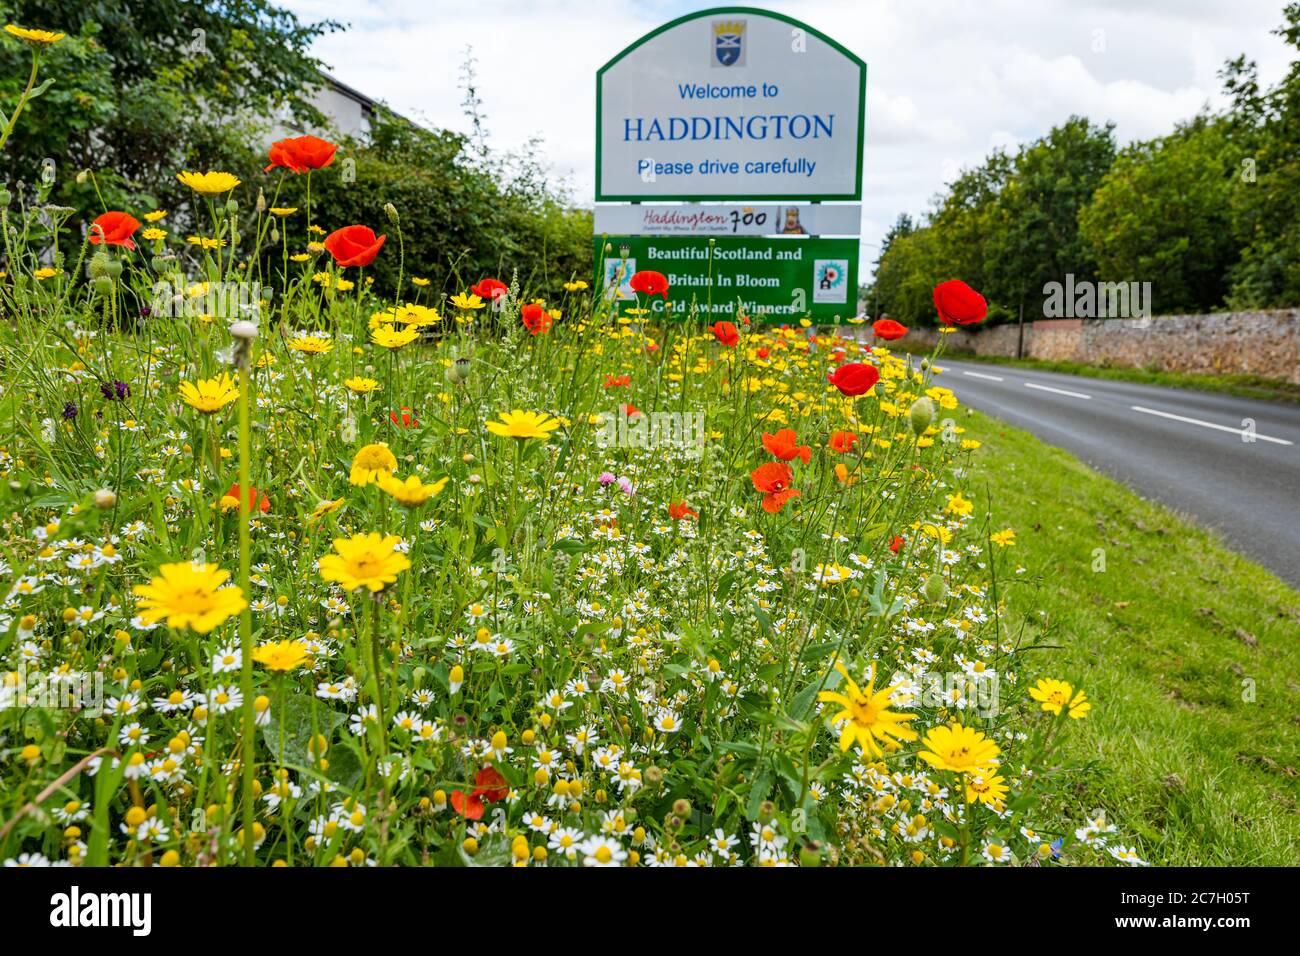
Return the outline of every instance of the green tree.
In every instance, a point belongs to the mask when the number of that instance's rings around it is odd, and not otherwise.
[[[1233,96],[1233,107],[1228,119],[1248,154],[1230,195],[1234,234],[1241,247],[1240,259],[1230,270],[1229,304],[1238,307],[1288,306],[1300,303],[1300,59],[1294,59],[1281,83],[1261,91],[1254,63],[1240,57],[1227,64],[1223,72],[1226,90]],[[1283,9],[1284,23],[1273,32],[1294,48],[1300,51],[1300,3],[1291,2]]]
[[[317,123],[324,120],[309,101],[309,90],[319,84],[318,63],[307,51],[314,38],[339,27],[333,23],[304,24],[292,13],[261,0],[0,0],[0,16],[5,22],[64,32],[69,37],[48,50],[42,74],[54,83],[23,118],[0,159],[0,179],[32,185],[50,169],[55,177],[50,200],[97,213],[102,207],[170,203],[185,195],[174,179],[175,171],[187,167],[245,169],[256,159],[270,117]],[[27,51],[23,43],[6,37],[0,44],[0,101],[12,106],[26,80]],[[82,170],[96,170],[95,181],[76,175]]]
[[[1211,310],[1224,303],[1228,274],[1238,258],[1238,246],[1232,235],[1231,193],[1235,190],[1242,148],[1231,139],[1228,123],[1203,115],[1163,138],[1134,144],[1120,153],[1079,218],[1080,232],[1098,266],[1101,281],[1151,281],[1155,310],[1164,313]]]

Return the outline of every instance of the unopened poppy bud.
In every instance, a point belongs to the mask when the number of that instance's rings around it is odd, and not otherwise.
[[[801,866],[808,867],[816,867],[821,865],[822,845],[817,841],[811,841],[801,847],[799,857]]]
[[[267,205],[263,190],[259,187],[256,203],[256,211],[259,213],[265,212]]]
[[[105,250],[100,250],[91,257],[88,267],[89,274],[93,278],[98,278],[109,275],[109,271],[112,258]]]
[[[395,206],[390,202],[386,202],[383,207],[386,214],[391,223],[395,226],[399,225],[400,222],[398,212]]]
[[[458,358],[446,370],[445,376],[449,383],[454,384],[461,384],[469,379],[471,368],[471,361],[467,358]]]
[[[922,397],[913,402],[909,410],[912,430],[914,434],[919,435],[925,432],[933,422],[935,415],[935,409],[933,401],[927,397]]]
[[[225,211],[226,215],[231,216],[237,215],[239,207],[238,202],[232,198],[226,202]]]
[[[923,592],[927,600],[933,603],[940,603],[946,600],[948,593],[948,588],[942,576],[936,573],[932,573],[927,578],[923,586]]]
[[[105,296],[111,294],[113,287],[113,280],[105,276],[101,276],[94,280],[94,290],[97,294]]]
[[[11,191],[6,188],[0,187],[0,206],[8,206],[12,201],[13,196]]]

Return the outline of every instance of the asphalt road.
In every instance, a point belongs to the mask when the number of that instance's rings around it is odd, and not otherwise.
[[[995,364],[941,359],[938,383],[950,388],[962,403],[1028,431],[1047,443],[1067,449],[1096,469],[1220,534],[1226,544],[1264,565],[1292,585],[1300,587],[1300,405],[1246,399],[1221,394],[1022,369]],[[1242,438],[1253,419],[1254,442]]]

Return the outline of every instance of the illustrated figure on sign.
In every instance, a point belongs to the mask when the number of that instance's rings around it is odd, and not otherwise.
[[[833,266],[827,266],[822,272],[819,282],[819,287],[824,290],[831,290],[836,286],[839,280],[839,272],[837,268]]]
[[[782,230],[782,234],[793,235],[804,235],[805,231],[800,220],[800,212],[798,207],[787,207],[785,211],[784,224]]]

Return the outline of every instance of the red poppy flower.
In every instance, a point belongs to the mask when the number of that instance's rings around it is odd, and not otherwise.
[[[854,446],[859,437],[855,432],[837,430],[833,432],[829,443],[829,447],[838,453],[845,454],[852,452]]]
[[[873,323],[873,332],[876,337],[888,341],[900,339],[907,334],[908,329],[900,323],[891,319],[882,319]]]
[[[836,349],[829,357],[830,364],[838,364],[844,362],[847,354],[841,349]]]
[[[766,347],[761,347],[756,350],[756,356],[761,360],[766,360],[770,354],[770,350]]]
[[[471,293],[486,301],[493,301],[504,296],[508,293],[508,286],[496,278],[484,278],[470,288]]]
[[[978,323],[987,316],[987,304],[985,298],[961,280],[951,280],[938,284],[933,291],[933,298],[940,322],[945,325],[965,325]]]
[[[669,286],[667,278],[661,273],[654,271],[644,270],[636,273],[630,278],[629,284],[633,291],[649,296],[661,295],[666,299]]]
[[[685,500],[677,502],[670,502],[668,506],[668,510],[671,520],[699,519],[698,512],[690,509],[687,502]]]
[[[370,228],[362,225],[353,225],[336,230],[325,239],[323,245],[331,254],[340,267],[358,266],[363,267],[369,265],[374,259],[386,240],[384,235],[377,236]]]
[[[629,419],[642,414],[642,412],[631,403],[624,403],[619,406],[621,412],[623,413],[624,417]]]
[[[828,376],[828,381],[838,389],[842,394],[852,397],[867,393],[879,381],[880,375],[879,370],[873,365],[861,363],[850,363],[839,366],[834,373]]]
[[[298,174],[327,167],[333,162],[338,145],[310,135],[306,135],[272,142],[269,152],[270,164],[264,168],[266,172],[278,167],[283,168]]]
[[[553,319],[541,304],[530,303],[523,306],[521,310],[521,319],[524,325],[529,331],[534,336],[548,332],[553,324]]]
[[[509,787],[505,778],[493,766],[486,766],[477,772],[475,779],[476,786],[471,796],[476,798],[480,797],[490,803],[497,802],[504,799],[508,795]]]
[[[811,449],[807,446],[798,445],[795,431],[788,428],[778,430],[775,434],[762,433],[762,444],[764,449],[777,458],[783,461],[789,461],[796,457],[800,458],[804,464],[808,464],[811,456]]]
[[[893,536],[889,545],[889,550],[896,554],[905,543],[905,539],[900,536],[897,535]]]
[[[611,374],[607,374],[605,378],[604,388],[625,387],[630,386],[630,375],[626,374],[615,376]]]
[[[94,220],[90,229],[89,240],[92,244],[103,244],[119,246],[129,249],[136,249],[132,237],[142,224],[129,214],[117,211],[111,211],[103,214]]]
[[[733,323],[726,321],[720,321],[709,327],[718,342],[727,347],[733,347],[739,343],[739,335],[736,327]]]
[[[485,808],[483,801],[476,796],[468,795],[461,791],[455,790],[450,795],[450,801],[453,808],[457,813],[469,820],[480,820],[483,816]]]
[[[269,498],[264,494],[259,494],[257,487],[250,486],[248,504],[250,512],[259,511],[264,514],[270,512],[270,505]],[[237,483],[231,485],[223,497],[228,497],[240,501],[240,487]]]
[[[758,467],[751,474],[751,479],[756,490],[764,494],[762,505],[763,509],[770,513],[778,513],[790,498],[802,495],[799,491],[788,487],[793,475],[790,466],[782,462],[769,462]]]
[[[419,426],[419,422],[414,418],[413,411],[410,407],[403,406],[398,410],[390,411],[390,420],[394,425],[405,429]]]
[[[651,342],[647,344],[646,349],[647,353],[652,353],[659,350],[659,346],[655,342]]]

